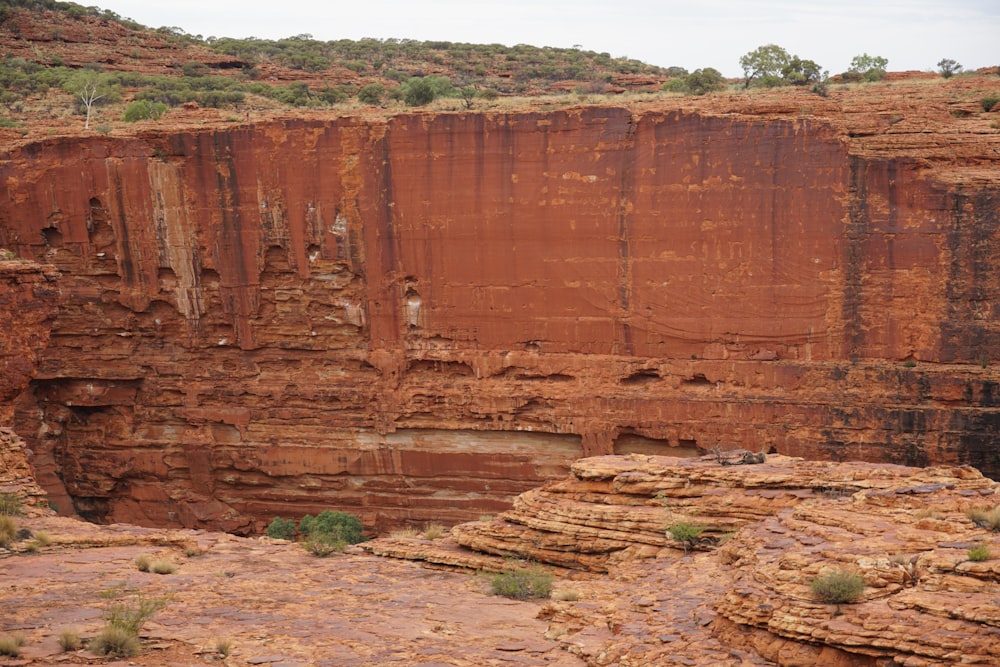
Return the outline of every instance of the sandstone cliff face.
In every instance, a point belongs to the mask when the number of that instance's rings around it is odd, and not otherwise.
[[[10,426],[13,418],[12,402],[27,386],[34,375],[39,358],[49,339],[52,320],[56,313],[58,300],[57,273],[51,266],[41,266],[36,263],[15,258],[3,257],[0,261],[0,426]]]
[[[997,181],[930,169],[927,154],[909,155],[834,121],[802,115],[588,107],[551,112],[416,114],[388,118],[304,118],[125,137],[54,138],[0,154],[0,242],[57,265],[65,275],[57,325],[31,395],[20,402],[16,426],[36,450],[49,453],[79,512],[92,519],[253,530],[276,514],[294,516],[332,506],[358,513],[370,525],[439,520],[454,522],[504,508],[514,495],[566,470],[581,455],[639,452],[685,453],[742,447],[816,458],[926,463],[971,463],[996,476],[997,376],[988,366],[997,348]]]

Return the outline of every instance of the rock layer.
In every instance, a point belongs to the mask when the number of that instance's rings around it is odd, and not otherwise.
[[[333,506],[355,512],[370,526],[434,520],[452,523],[506,508],[514,495],[564,471],[579,456],[630,452],[689,453],[741,447],[823,459],[970,464],[1000,475],[995,451],[997,375],[989,365],[998,339],[990,294],[999,293],[996,159],[988,131],[975,146],[954,141],[948,163],[938,164],[941,138],[969,131],[944,121],[930,139],[924,131],[939,118],[910,125],[810,97],[813,115],[736,96],[713,109],[589,107],[545,112],[404,114],[388,118],[311,117],[113,137],[54,138],[13,148],[1,154],[0,242],[57,265],[66,277],[53,338],[30,396],[20,402],[16,427],[57,471],[78,511],[92,519],[254,531],[276,514],[295,516]]]
[[[895,665],[995,664],[994,650],[1000,640],[1000,533],[988,531],[969,518],[969,510],[1000,508],[1000,486],[969,467],[919,469],[888,465],[816,462],[773,456],[763,464],[725,466],[714,457],[687,460],[636,455],[583,459],[574,464],[571,476],[518,497],[512,509],[494,520],[455,526],[451,540],[470,549],[463,550],[423,540],[379,539],[364,546],[372,553],[494,570],[510,565],[486,560],[488,555],[527,559],[609,575],[572,581],[580,601],[552,602],[543,613],[563,642],[591,664],[682,664]],[[843,568],[859,573],[866,585],[857,603],[834,605],[819,600],[809,586],[817,577]],[[690,554],[665,533],[667,526],[682,522],[697,524],[706,530]],[[978,563],[969,559],[969,549],[984,545],[994,556]]]

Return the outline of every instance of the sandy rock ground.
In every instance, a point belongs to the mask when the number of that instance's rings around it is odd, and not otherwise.
[[[69,629],[84,638],[94,637],[103,625],[102,615],[111,602],[107,591],[118,591],[122,600],[167,598],[167,605],[143,628],[144,651],[124,663],[136,665],[208,664],[293,666],[436,665],[582,665],[582,661],[545,636],[549,624],[536,618],[541,604],[489,596],[488,582],[472,573],[429,568],[418,564],[353,553],[318,559],[292,543],[192,531],[165,532],[120,525],[98,527],[59,517],[29,517],[18,520],[19,526],[49,534],[53,543],[36,553],[7,552],[0,556],[0,634],[22,633],[27,640],[18,659],[0,658],[0,665],[72,665],[110,662],[83,649],[64,654],[57,643],[60,633]],[[173,574],[140,573],[133,562],[140,554],[171,561],[178,567]],[[225,638],[232,642],[229,657],[220,656],[216,644]]]
[[[188,530],[159,530],[123,525],[97,526],[58,516],[0,471],[0,492],[15,489],[26,501],[17,526],[33,533],[0,550],[0,637],[18,632],[27,640],[17,658],[0,658],[0,666],[108,664],[151,665],[550,665],[565,666],[736,665],[929,666],[963,664],[996,665],[1000,634],[1000,534],[972,520],[970,510],[1000,506],[1000,486],[969,467],[918,468],[813,462],[775,455],[760,465],[721,465],[710,456],[695,460],[632,455],[578,460],[571,476],[528,493],[505,515],[457,527],[442,539],[383,537],[329,558],[317,558],[291,542]],[[66,630],[88,639],[96,636],[112,603],[163,599],[166,605],[143,627],[143,652],[119,663],[82,649],[63,653],[57,638]],[[486,573],[501,570],[526,557],[549,563],[556,580],[551,600],[520,602],[489,595]],[[845,567],[862,575],[866,587],[854,604],[826,604],[810,591],[810,582],[826,572]],[[711,537],[684,550],[664,539],[666,523],[682,519],[701,522]],[[135,563],[141,555],[175,564],[172,574],[141,573]],[[988,559],[974,562],[968,554],[979,545],[992,551]],[[569,556],[602,547],[575,564]],[[479,551],[459,543],[472,542],[482,532]],[[220,642],[230,642],[228,655],[220,654]]]

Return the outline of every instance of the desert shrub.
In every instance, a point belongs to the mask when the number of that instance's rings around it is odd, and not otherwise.
[[[969,560],[975,562],[990,560],[993,556],[992,552],[988,545],[984,543],[971,548],[968,550],[967,555]]]
[[[79,634],[73,631],[67,630],[61,632],[57,640],[60,647],[64,652],[70,652],[78,650],[82,644]]]
[[[481,99],[488,101],[492,101],[498,98],[500,94],[498,91],[492,88],[485,88],[480,90],[477,94]]]
[[[167,604],[169,598],[161,597],[148,598],[137,594],[132,600],[117,599],[109,605],[105,611],[104,616],[108,626],[119,628],[132,635],[137,636],[143,625]]]
[[[412,78],[406,82],[403,87],[403,100],[409,106],[422,106],[431,102],[435,99],[436,95],[435,91],[427,77],[421,78]]]
[[[215,642],[215,649],[218,654],[224,657],[228,657],[232,648],[232,640],[228,638],[217,638]]]
[[[954,60],[945,58],[938,62],[937,64],[939,71],[943,78],[949,78],[955,74],[961,72],[962,68],[961,64]]]
[[[149,572],[151,566],[152,560],[150,556],[146,554],[141,555],[136,557],[133,562],[137,569],[142,572]]]
[[[19,633],[1,636],[0,639],[0,655],[17,658],[20,654],[20,648],[25,642],[25,637]]]
[[[560,601],[575,601],[579,600],[579,592],[575,589],[560,589],[551,593],[551,598]]]
[[[664,92],[673,93],[686,93],[688,90],[685,78],[674,78],[663,83],[662,88]]]
[[[158,560],[151,563],[150,569],[153,573],[160,574],[173,574],[176,570],[176,565],[168,560]]]
[[[810,582],[810,588],[814,595],[824,602],[832,604],[850,603],[856,601],[861,595],[865,587],[864,579],[860,573],[852,569],[844,568],[819,576]]]
[[[122,117],[125,122],[136,122],[144,120],[157,120],[167,111],[167,106],[162,102],[155,102],[148,100],[135,100],[126,107]]]
[[[209,73],[209,68],[205,63],[193,61],[182,64],[182,70],[184,77],[202,77]]]
[[[671,525],[667,528],[667,533],[676,541],[682,543],[685,551],[694,546],[695,542],[704,531],[705,527],[687,522],[678,522]]]
[[[967,513],[968,518],[978,527],[997,532],[1000,532],[1000,505],[991,509],[979,508],[972,508]]]
[[[140,646],[138,636],[127,631],[120,627],[107,624],[101,631],[90,643],[90,650],[97,654],[119,657],[130,657],[135,655],[139,652]]]
[[[995,106],[1000,102],[1000,96],[992,95],[980,99],[980,103],[982,108],[984,112],[989,112]]]
[[[365,540],[362,535],[362,525],[359,518],[351,514],[328,510],[324,510],[315,517],[306,514],[299,522],[299,532],[310,538],[315,538],[322,535],[341,539],[348,544],[356,544]]]
[[[390,532],[390,537],[398,539],[412,539],[420,536],[420,531],[412,527],[407,527],[394,530]]]
[[[319,533],[308,538],[304,545],[305,549],[314,556],[321,557],[325,557],[335,553],[339,553],[343,552],[347,545],[346,541],[335,535]]]
[[[368,105],[377,105],[381,104],[385,92],[385,88],[382,84],[376,83],[371,83],[361,88],[358,92],[357,96],[359,101]]]
[[[19,516],[22,512],[22,505],[19,496],[13,493],[0,493],[0,516]]]
[[[121,596],[126,592],[121,587],[115,587],[102,592],[102,597],[113,600],[104,611],[105,626],[90,644],[91,650],[98,654],[125,657],[133,656],[139,652],[140,645],[138,637],[141,629],[146,622],[167,604],[168,597],[149,598],[139,595],[126,599]]]
[[[552,574],[540,566],[535,565],[527,568],[515,568],[493,575],[491,582],[491,594],[514,599],[545,598],[550,597],[554,578]]]
[[[0,515],[0,547],[5,547],[15,540],[17,533],[17,528],[14,520],[10,516]]]
[[[424,539],[433,540],[439,539],[445,535],[446,531],[445,527],[442,524],[432,523],[426,526],[423,533]]]
[[[267,527],[266,533],[268,537],[276,539],[293,540],[295,536],[296,529],[296,525],[293,520],[275,516],[271,523]]]

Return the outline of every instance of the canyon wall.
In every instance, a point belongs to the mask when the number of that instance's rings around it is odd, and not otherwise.
[[[408,114],[385,118],[299,118],[196,129],[165,129],[124,137],[54,137],[0,153],[0,243],[62,271],[60,310],[36,380],[19,401],[15,425],[38,455],[42,484],[89,519],[253,531],[276,515],[296,516],[330,507],[356,512],[371,527],[436,520],[452,523],[506,508],[514,495],[564,472],[579,456],[635,452],[677,455],[740,447],[819,459],[971,464],[1000,477],[1000,376],[991,365],[997,359],[1000,245],[996,180],[959,180],[908,154],[862,150],[842,125],[808,116],[588,107],[545,112]]]

